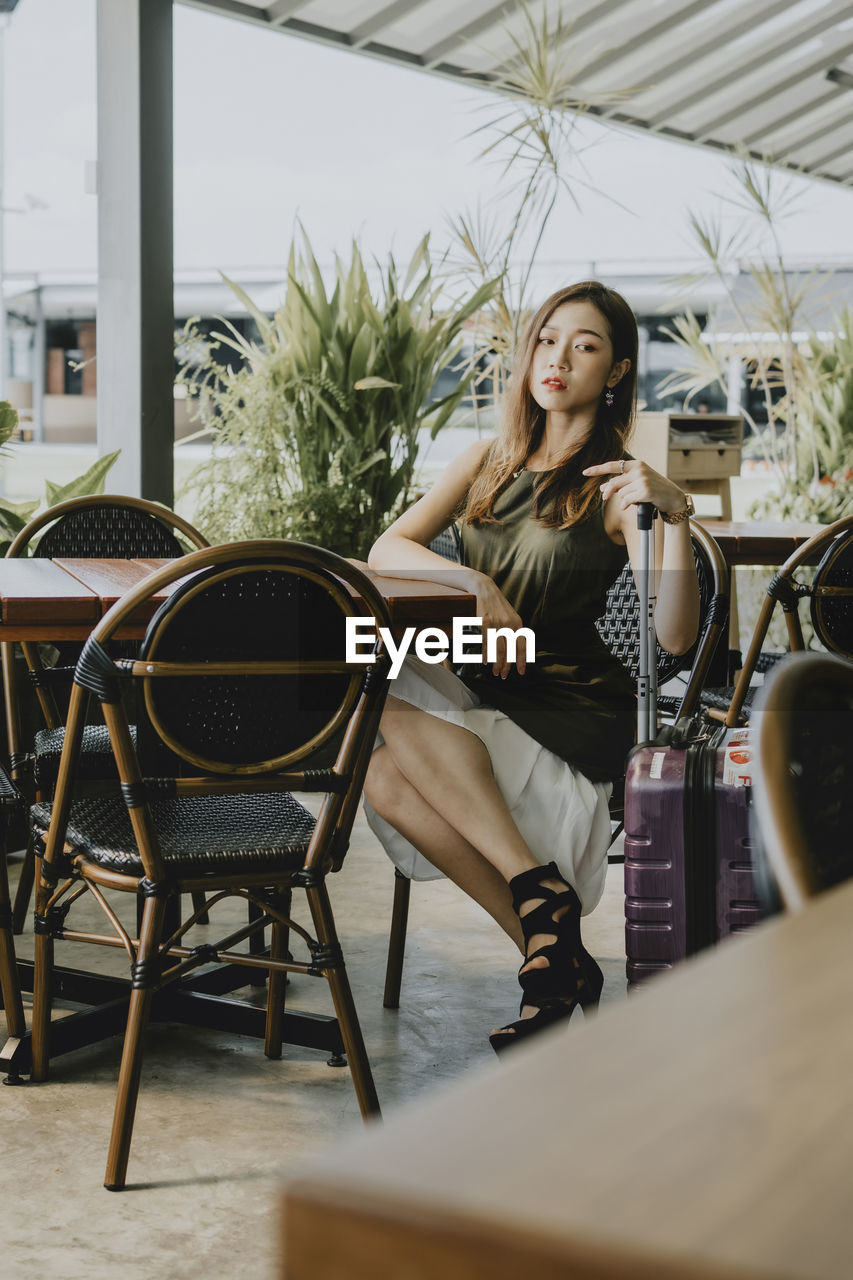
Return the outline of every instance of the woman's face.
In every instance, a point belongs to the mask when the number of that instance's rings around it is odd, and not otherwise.
[[[546,320],[537,337],[528,382],[530,393],[537,404],[547,412],[572,413],[596,407],[607,384],[615,385],[630,365],[629,361],[614,363],[608,324],[602,313],[589,300],[571,300],[557,307]]]

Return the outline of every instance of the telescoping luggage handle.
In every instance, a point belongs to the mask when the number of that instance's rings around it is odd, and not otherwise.
[[[649,503],[639,503],[637,507],[637,522],[641,535],[641,557],[638,589],[640,604],[640,631],[638,683],[638,714],[637,737],[638,745],[650,742],[657,734],[657,654],[654,618],[655,593],[654,584],[654,532],[653,523],[657,513],[655,507]]]

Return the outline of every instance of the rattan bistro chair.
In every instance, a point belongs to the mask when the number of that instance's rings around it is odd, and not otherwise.
[[[804,650],[804,637],[799,607],[808,599],[815,638],[826,650],[853,660],[853,516],[848,516],[829,525],[803,543],[787,560],[769,581],[746,657],[736,685],[729,688],[704,691],[702,699],[712,717],[724,721],[730,727],[747,722],[758,686],[751,684],[754,673],[768,673],[782,655],[765,652],[763,648],[777,603],[783,609],[790,652]],[[798,581],[798,571],[820,558],[810,583]]]
[[[757,696],[753,721],[756,756],[753,778],[753,830],[757,879],[766,902],[772,905],[774,885],[782,904],[791,911],[801,911],[812,897],[853,876],[853,664],[831,655],[811,652],[791,654],[778,664]]]
[[[729,602],[729,572],[722,552],[714,539],[701,525],[691,522],[691,537],[700,595],[700,625],[696,642],[685,655],[672,655],[657,646],[657,680],[660,687],[686,671],[686,682],[678,695],[658,696],[658,710],[674,719],[692,715],[697,708],[712,658],[727,623]],[[636,679],[639,668],[641,619],[640,604],[630,563],[626,563],[621,573],[609,590],[604,615],[595,623],[600,635],[611,651],[623,663],[632,679]],[[396,870],[383,1005],[387,1008],[398,1008],[402,976],[411,886],[410,878]],[[624,778],[615,779],[610,803],[611,825],[611,845],[622,831],[624,808]],[[438,540],[429,546],[449,558],[460,558],[452,552],[459,544],[458,536],[452,543]],[[623,862],[623,855],[610,855],[610,862]]]
[[[88,495],[62,502],[36,516],[17,535],[8,549],[7,557],[66,558],[179,558],[189,549],[207,547],[207,541],[193,526],[164,506],[128,495]],[[14,645],[2,644],[2,658],[11,777],[28,792],[33,784],[38,798],[51,795],[55,782],[64,735],[64,708],[80,646],[66,642],[59,645],[60,660],[55,666],[44,667],[38,644],[24,642],[21,646],[46,726],[36,732],[33,744],[22,741],[20,699],[15,680]],[[87,725],[81,750],[80,773],[92,781],[116,775],[105,726],[100,723]],[[33,876],[32,849],[28,849],[21,871],[13,912],[15,932],[22,931],[32,890]]]
[[[33,1080],[47,1078],[54,938],[124,946],[129,956],[132,987],[105,1184],[115,1190],[124,1185],[141,1064],[142,1040],[155,996],[200,965],[214,961],[269,971],[265,1053],[280,1057],[286,971],[327,979],[362,1114],[377,1112],[377,1098],[347,978],[326,885],[326,875],[343,863],[388,684],[389,659],[379,645],[369,665],[346,666],[345,618],[361,612],[390,628],[387,606],[368,579],[346,561],[316,547],[272,540],[242,543],[195,552],[127,593],[95,628],[77,664],[54,802],[34,806],[31,818],[44,846],[37,896],[33,1032]],[[89,695],[102,704],[121,783],[121,794],[74,798],[74,776]],[[197,913],[170,931],[168,905],[182,892],[203,891],[212,910],[226,896],[245,898],[261,915],[217,942],[192,949],[183,940]],[[136,660],[109,658],[105,645],[145,597],[190,574],[157,610]],[[103,936],[75,930],[64,921],[70,905],[86,889],[104,911],[109,927]],[[106,898],[112,890],[138,895],[143,905],[138,939],[128,935]],[[298,888],[306,892],[315,937],[289,918],[289,893]],[[140,715],[134,743],[120,691],[126,681],[136,683]],[[269,955],[236,948],[272,924]],[[316,821],[292,794],[299,791],[325,793]],[[288,931],[307,942],[308,959],[288,959]],[[330,766],[313,766],[331,752]]]

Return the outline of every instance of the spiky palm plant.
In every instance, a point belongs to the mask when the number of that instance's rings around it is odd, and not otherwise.
[[[4,555],[10,544],[39,508],[51,506],[67,499],[103,492],[106,475],[119,455],[118,451],[98,458],[85,473],[63,486],[46,479],[44,499],[20,503],[0,499],[0,556]],[[18,413],[8,401],[0,401],[0,456],[12,456],[7,446],[13,436],[18,423]]]
[[[733,234],[724,233],[722,213],[706,220],[692,214],[689,226],[706,265],[705,270],[680,277],[677,284],[689,289],[710,278],[719,283],[742,337],[737,341],[716,335],[713,312],[705,333],[689,309],[665,331],[682,349],[685,364],[660,382],[659,392],[682,395],[687,405],[698,393],[715,385],[727,391],[727,363],[733,355],[744,360],[753,386],[760,386],[767,424],[758,423],[746,408],[742,410],[774,475],[774,489],[753,508],[753,513],[788,518],[831,520],[853,509],[853,493],[844,476],[853,463],[853,332],[849,312],[835,319],[833,331],[818,336],[807,318],[808,303],[831,273],[811,270],[795,283],[784,262],[778,227],[797,197],[793,188],[772,172],[739,157],[732,165],[738,194],[728,202],[743,216]],[[735,287],[736,276],[745,274],[752,284],[751,296]]]
[[[354,241],[348,263],[336,257],[334,284],[329,291],[305,233],[300,246],[291,248],[285,301],[270,319],[235,283],[228,281],[255,321],[259,338],[247,340],[228,322],[194,365],[185,364],[180,375],[194,399],[195,414],[213,437],[212,456],[192,472],[183,491],[194,500],[196,521],[213,541],[262,536],[295,537],[344,553],[364,556],[377,535],[412,497],[419,429],[427,425],[435,434],[450,418],[466,391],[465,377],[447,397],[431,399],[437,374],[458,356],[464,326],[493,295],[489,281],[454,303],[434,278],[427,237],[420,243],[403,278],[392,255],[382,269],[375,297],[358,245]],[[214,358],[218,343],[234,350],[242,360],[238,368],[227,371]],[[199,334],[190,332],[181,341],[198,350]]]

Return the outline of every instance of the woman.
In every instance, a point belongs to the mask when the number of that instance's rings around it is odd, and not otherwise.
[[[473,592],[484,629],[530,627],[536,634],[536,659],[499,642],[493,664],[462,668],[463,680],[447,670],[408,659],[388,698],[366,784],[368,818],[394,861],[415,878],[442,871],[486,909],[520,948],[520,1018],[489,1037],[498,1052],[600,998],[604,975],[581,942],[580,917],[593,909],[603,889],[609,833],[610,780],[622,774],[636,723],[633,687],[594,629],[609,587],[629,557],[636,570],[640,560],[635,504],[653,502],[667,523],[656,539],[659,576],[655,621],[659,642],[672,653],[685,652],[695,639],[699,607],[685,495],[675,484],[624,452],[636,407],[637,327],[626,300],[598,282],[584,282],[554,293],[532,318],[520,346],[501,437],[475,443],[454,462],[434,488],[381,535],[369,556],[372,569],[429,578]],[[465,568],[451,566],[427,546],[454,518],[461,521]]]

